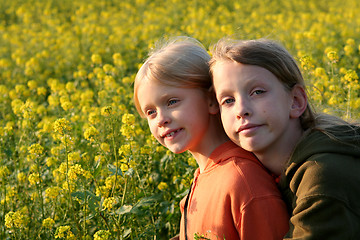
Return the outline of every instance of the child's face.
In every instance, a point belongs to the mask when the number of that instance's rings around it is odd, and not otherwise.
[[[191,151],[195,151],[200,145],[208,127],[210,117],[209,108],[209,100],[205,93],[199,89],[193,89],[173,87],[152,81],[145,80],[138,88],[138,98],[140,105],[142,111],[146,117],[151,131],[155,138],[164,146],[175,153],[180,153],[187,150]]]
[[[217,99],[220,105],[221,116],[224,127],[227,134],[235,143],[247,150],[255,153],[262,153],[276,149],[282,149],[286,146],[288,137],[291,137],[290,124],[290,113],[293,102],[291,92],[287,91],[281,82],[271,72],[264,68],[253,65],[246,65],[230,61],[217,62],[213,69],[213,81]]]

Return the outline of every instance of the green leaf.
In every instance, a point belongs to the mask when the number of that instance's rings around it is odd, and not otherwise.
[[[123,238],[125,238],[129,236],[132,231],[130,227],[129,229],[126,229],[123,234]]]
[[[93,212],[96,212],[96,209],[99,208],[100,198],[90,191],[86,190],[84,191],[78,191],[71,194],[73,198],[74,197],[75,197],[83,201],[87,201],[89,209]]]
[[[109,164],[108,163],[108,167],[109,171],[113,173],[114,176],[116,173],[116,171],[118,175],[123,176],[123,174],[120,168],[117,169],[115,165]]]
[[[122,206],[118,209],[115,211],[115,213],[121,215],[131,212],[131,211],[133,207],[130,205],[124,205]]]
[[[145,197],[141,199],[138,203],[136,203],[131,211],[131,213],[136,214],[134,215],[139,215],[143,213],[144,212],[140,210],[140,208],[149,206],[153,204],[158,202],[161,198],[162,195],[160,194],[156,194],[149,197]]]
[[[93,176],[96,177],[100,174],[102,169],[101,166],[100,160],[96,162],[96,165],[94,169]]]

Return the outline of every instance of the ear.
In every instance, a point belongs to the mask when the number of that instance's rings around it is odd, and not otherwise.
[[[208,101],[209,113],[214,115],[219,113],[220,110],[219,107],[218,103],[216,99],[215,94],[211,93],[210,92],[208,99]]]
[[[291,91],[292,101],[290,111],[290,118],[298,118],[303,114],[306,109],[308,103],[307,100],[307,96],[305,91],[303,87],[297,84],[296,84]]]

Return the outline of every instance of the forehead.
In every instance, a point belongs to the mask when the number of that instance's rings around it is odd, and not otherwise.
[[[162,101],[172,97],[200,97],[202,98],[206,96],[204,90],[197,88],[186,88],[175,86],[171,86],[154,80],[144,79],[138,87],[137,93],[140,106],[142,107],[145,105],[153,104],[157,104]]]
[[[252,80],[259,80],[273,78],[277,79],[275,75],[271,72],[265,68],[255,65],[244,64],[233,61],[227,61],[222,61],[217,63],[213,68],[213,79],[215,84],[218,82],[222,84],[228,82],[225,80],[235,80],[239,81]]]

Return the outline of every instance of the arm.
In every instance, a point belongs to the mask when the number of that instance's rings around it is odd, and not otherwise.
[[[284,239],[354,239],[358,238],[360,223],[359,211],[360,205],[359,174],[357,173],[360,165],[348,167],[345,166],[353,160],[346,157],[339,159],[339,155],[319,154],[303,164],[296,171],[290,182],[290,188],[293,195],[292,203],[293,211],[290,221],[290,230]]]
[[[170,239],[171,240],[179,240],[180,238],[179,239],[179,234],[175,236]]]
[[[283,238],[289,228],[289,216],[284,202],[280,197],[272,196],[262,198],[258,199],[254,199],[244,210],[242,214],[241,225],[238,229],[239,233],[240,239],[245,240],[255,240],[259,239],[274,240],[279,240]]]
[[[341,239],[354,239],[356,229],[355,228],[358,223],[354,223],[354,216],[342,201],[334,198],[323,196],[312,196],[301,200],[297,204],[293,212],[293,215],[290,220],[290,230],[284,239],[325,239],[329,240],[332,239],[336,240]]]

